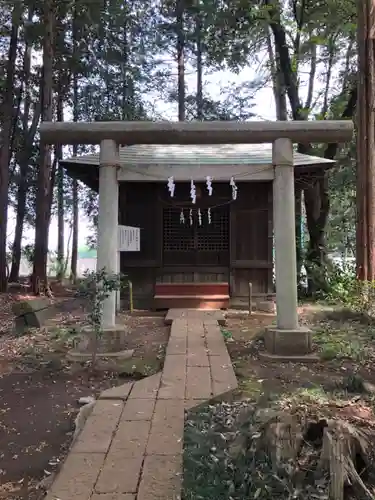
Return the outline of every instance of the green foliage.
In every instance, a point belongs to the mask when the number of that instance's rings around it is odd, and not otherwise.
[[[30,266],[32,266],[34,259],[35,248],[34,244],[26,244],[22,249],[22,254]]]
[[[59,260],[59,258],[56,252],[49,252],[50,261],[49,264],[49,270],[50,274],[63,278],[65,277],[66,269],[65,261],[63,260]]]
[[[344,378],[343,385],[344,389],[348,392],[353,393],[362,393],[366,392],[365,382],[362,376],[357,373],[352,372]]]
[[[124,281],[125,277],[121,274],[110,274],[104,268],[98,271],[87,271],[84,275],[84,279],[79,282],[78,295],[87,299],[89,303],[89,309],[87,317],[89,324],[92,329],[93,338],[92,365],[94,367],[96,363],[97,353],[100,339],[103,333],[102,326],[103,306],[104,302],[111,294],[124,288]]]
[[[365,333],[363,336],[358,336],[357,331],[343,325],[339,328],[333,328],[329,326],[326,328],[318,329],[314,335],[314,342],[318,345],[320,356],[323,360],[329,361],[335,359],[349,359],[356,362],[360,362],[368,359],[368,351],[366,343],[370,340]]]
[[[349,263],[343,266],[332,265],[327,275],[327,281],[328,288],[326,292],[321,293],[321,297],[330,303],[338,304],[360,314],[372,316],[374,312],[373,301],[375,294],[375,282],[365,282],[361,281],[356,278],[354,263],[352,264]]]
[[[104,268],[98,271],[86,271],[84,274],[84,279],[80,281],[78,294],[82,297],[88,299],[90,306],[88,317],[89,322],[98,336],[102,335],[101,323],[103,311],[103,302],[110,296],[112,292],[119,291],[123,286],[124,277],[120,274],[109,274]]]
[[[233,338],[232,332],[231,332],[228,330],[222,328],[221,331],[221,332],[223,336],[224,340],[228,340]]]

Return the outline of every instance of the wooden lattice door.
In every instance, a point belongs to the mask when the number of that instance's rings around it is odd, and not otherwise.
[[[163,262],[164,266],[229,266],[229,205],[224,205],[211,209],[211,221],[209,224],[207,209],[203,208],[201,210],[202,220],[200,225],[198,217],[198,207],[194,207],[193,212],[193,222],[190,224],[189,211],[192,205],[188,205],[183,208],[185,220],[182,224],[180,220],[181,207],[166,207],[163,211]]]

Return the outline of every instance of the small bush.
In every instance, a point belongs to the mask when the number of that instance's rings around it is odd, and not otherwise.
[[[105,300],[109,297],[112,292],[118,291],[124,287],[125,283],[125,277],[120,274],[109,274],[104,268],[98,271],[87,271],[84,275],[84,279],[79,283],[78,295],[84,297],[89,300],[90,308],[87,319],[91,327],[94,338],[92,357],[92,366],[96,365],[96,361],[99,341],[102,336],[102,325],[103,305]]]
[[[375,293],[375,282],[361,281],[357,279],[354,264],[339,265],[331,264],[327,270],[326,281],[327,286],[326,291],[320,293],[322,299],[334,304],[338,304],[351,310],[361,314],[372,314],[372,306]]]
[[[343,380],[343,387],[347,392],[352,393],[364,393],[365,391],[365,384],[364,380],[361,375],[358,374],[353,372],[345,377]]]

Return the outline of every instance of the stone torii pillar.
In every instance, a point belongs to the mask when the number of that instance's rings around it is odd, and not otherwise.
[[[97,271],[104,269],[110,274],[118,274],[118,202],[119,192],[117,176],[117,172],[119,164],[118,146],[115,141],[106,139],[100,142],[99,190],[99,207],[98,226],[97,249]],[[113,329],[116,325],[116,292],[112,292],[108,298],[103,302],[102,323],[102,329]]]
[[[273,192],[273,213],[275,253],[276,296],[277,324],[276,328],[269,328],[265,335],[266,350],[272,355],[290,356],[297,355],[304,355],[310,353],[312,345],[311,332],[298,324],[297,268],[296,257],[295,210],[295,192],[293,150],[293,144],[291,140],[286,138],[281,138],[273,141],[272,160],[274,169]]]

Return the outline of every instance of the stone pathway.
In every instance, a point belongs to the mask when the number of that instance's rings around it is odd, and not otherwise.
[[[142,380],[106,390],[101,394],[51,488],[46,500],[179,500],[181,496],[184,419],[185,411],[201,403],[234,390],[238,385],[217,319],[212,319],[212,314],[192,313],[187,314],[174,312],[163,371]]]

